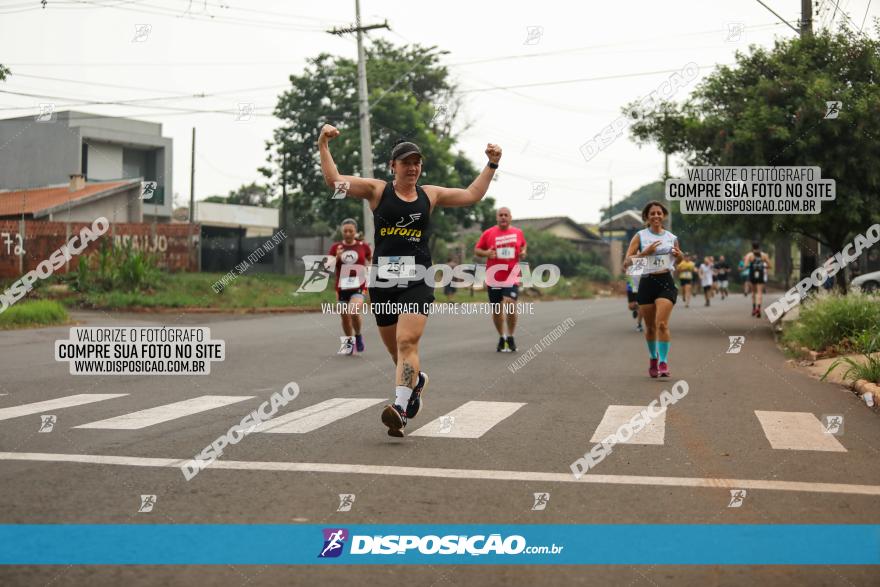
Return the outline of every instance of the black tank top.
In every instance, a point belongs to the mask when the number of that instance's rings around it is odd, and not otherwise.
[[[430,201],[426,193],[420,186],[416,185],[417,199],[412,202],[406,202],[396,195],[392,182],[387,182],[379,203],[373,212],[375,232],[375,263],[382,265],[384,261],[381,257],[414,257],[414,263],[428,267],[432,265],[429,243],[430,231]]]
[[[753,259],[749,265],[749,277],[753,280],[763,280],[764,276],[764,264],[762,251],[758,250],[759,251],[753,251]]]

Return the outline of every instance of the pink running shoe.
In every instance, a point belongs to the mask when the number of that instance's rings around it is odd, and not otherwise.
[[[649,373],[650,377],[654,378],[658,378],[658,359],[650,359]]]
[[[668,365],[666,362],[660,362],[658,366],[658,370],[660,377],[669,377],[670,373]]]

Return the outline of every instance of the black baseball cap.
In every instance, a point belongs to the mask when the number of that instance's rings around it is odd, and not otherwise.
[[[392,160],[401,160],[412,154],[418,154],[420,158],[423,158],[422,154],[418,146],[414,143],[405,141],[397,144],[392,148],[391,155]]]

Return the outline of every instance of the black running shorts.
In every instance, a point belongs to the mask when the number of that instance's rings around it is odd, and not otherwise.
[[[504,298],[509,298],[515,300],[518,298],[518,285],[514,285],[510,287],[487,287],[489,300],[493,304],[501,304]]]
[[[658,298],[664,298],[669,300],[675,305],[677,298],[677,289],[671,274],[668,272],[662,273],[643,275],[640,281],[637,296],[639,305],[647,305],[654,304]]]
[[[338,301],[344,303],[351,303],[351,296],[357,295],[364,296],[364,291],[360,289],[351,289],[349,290],[338,290],[337,295]]]
[[[369,288],[371,308],[376,318],[377,326],[381,327],[395,325],[398,321],[398,316],[402,313],[417,313],[427,315],[434,300],[434,292],[433,288],[422,282],[418,284],[404,288],[395,287],[385,288]]]

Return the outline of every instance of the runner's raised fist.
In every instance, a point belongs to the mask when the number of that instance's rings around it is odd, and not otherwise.
[[[329,124],[325,124],[321,129],[321,132],[319,138],[319,142],[327,142],[335,137],[339,136],[340,132],[337,128]]]
[[[500,159],[502,154],[502,150],[500,146],[495,144],[488,144],[485,152],[490,162],[497,164]]]

